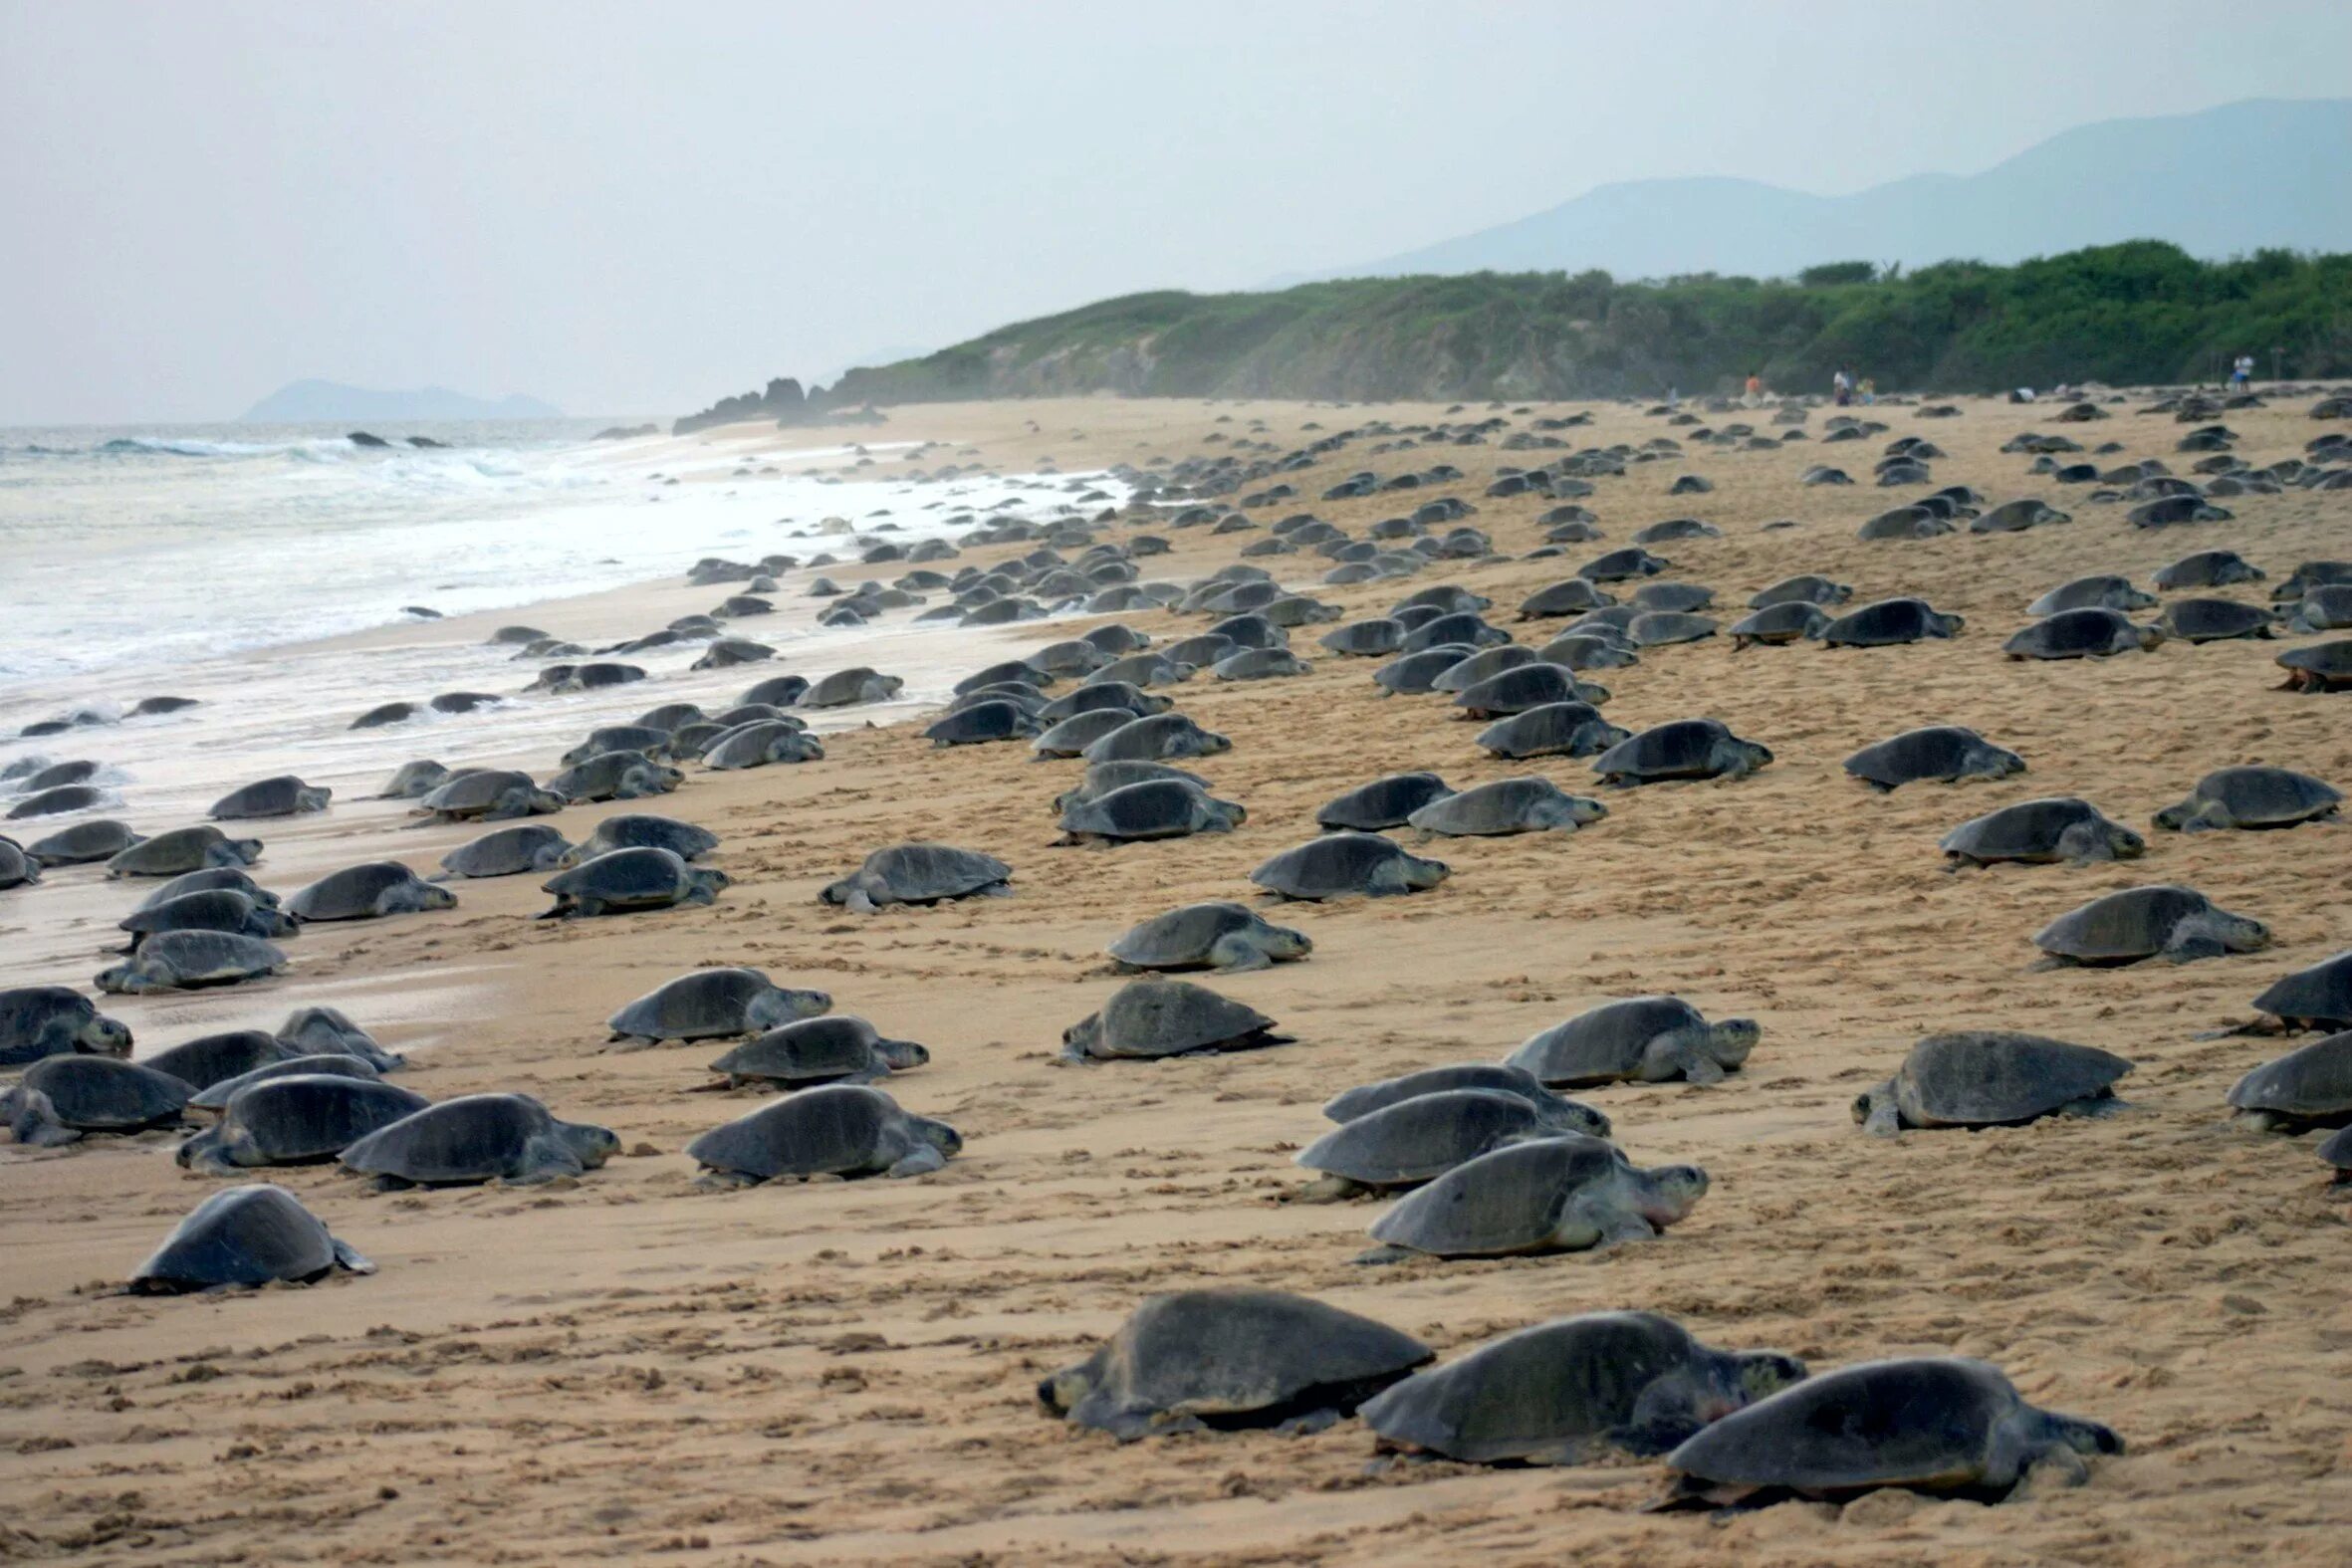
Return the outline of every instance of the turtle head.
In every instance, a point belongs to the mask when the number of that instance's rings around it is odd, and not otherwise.
[[[1308,935],[1294,929],[1268,925],[1260,937],[1260,947],[1268,958],[1278,961],[1300,959],[1312,952],[1313,944]]]
[[[2257,951],[2268,946],[2271,940],[2271,931],[2263,922],[2251,918],[2228,915],[2217,911],[2219,934],[2226,948],[2234,953],[2247,953]]]
[[[249,865],[260,859],[264,846],[260,839],[225,839],[211,846],[205,857],[208,866],[223,867]]]
[[[2138,645],[2142,651],[2152,652],[2165,641],[2165,635],[2161,629],[2153,625],[2135,627],[2138,637]]]
[[[1574,825],[1580,826],[1599,821],[1608,814],[1606,806],[1596,799],[1578,795],[1566,796],[1565,808],[1567,820]]]
[[[327,786],[305,786],[297,791],[297,809],[306,813],[325,809],[332,798],[332,789]]]
[[[1809,1369],[1801,1359],[1779,1352],[1764,1351],[1740,1353],[1733,1358],[1737,1383],[1746,1403],[1754,1403],[1802,1381],[1809,1375]]]
[[[802,1019],[820,1016],[829,1011],[832,1005],[829,995],[819,991],[773,988],[768,993],[755,999],[746,1009],[746,1021],[753,1029],[764,1030]]]
[[[135,995],[160,988],[153,983],[137,962],[133,961],[110,967],[97,974],[94,982],[100,991],[119,995]]]
[[[2044,1416],[2054,1437],[2076,1453],[2088,1456],[2121,1455],[2125,1449],[2123,1439],[2111,1429],[2099,1423],[2054,1412],[2044,1412]]]
[[[909,1123],[916,1136],[939,1152],[942,1156],[953,1157],[961,1152],[964,1142],[956,1130],[944,1122],[920,1117],[909,1117]]]
[[[1647,1192],[1638,1207],[1643,1216],[1661,1229],[1685,1218],[1710,1188],[1710,1179],[1703,1169],[1689,1164],[1654,1168],[1644,1173]]]
[[[1067,1416],[1091,1391],[1095,1382],[1096,1359],[1091,1359],[1057,1372],[1039,1383],[1036,1389],[1040,1403],[1048,1413],[1058,1416]]]
[[[458,902],[455,894],[446,887],[435,884],[422,884],[416,895],[419,909],[423,911],[454,909]]]
[[[1233,748],[1229,738],[1219,733],[1202,731],[1197,735],[1195,755],[1214,755],[1230,752]]]
[[[2199,802],[2194,797],[2155,812],[2152,821],[2157,828],[2170,831],[2183,831],[2199,808]]]
[[[2110,824],[2109,840],[2112,851],[2117,858],[2136,858],[2145,853],[2146,841],[2139,833],[2120,824]]]
[[[1450,873],[1450,867],[1442,861],[1406,855],[1402,861],[1406,881],[1409,887],[1419,891],[1434,888],[1445,880]]]
[[[599,1168],[621,1149],[620,1140],[610,1129],[598,1125],[558,1122],[559,1135],[586,1168]]]
[[[78,1031],[75,1039],[76,1049],[85,1054],[127,1057],[132,1049],[132,1033],[128,1026],[114,1018],[95,1013]]]
[[[872,1047],[875,1053],[892,1071],[904,1071],[927,1064],[932,1056],[926,1047],[916,1042],[891,1039],[877,1039]]]
[[[1719,1020],[1710,1026],[1709,1052],[1722,1066],[1733,1067],[1745,1062],[1761,1038],[1761,1024],[1754,1018],[1736,1017]]]

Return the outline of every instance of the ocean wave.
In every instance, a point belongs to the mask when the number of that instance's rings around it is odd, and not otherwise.
[[[287,455],[310,460],[332,460],[358,450],[346,438],[284,443],[258,443],[158,437],[122,437],[110,440],[94,450],[101,454],[170,456],[197,458],[237,458]]]

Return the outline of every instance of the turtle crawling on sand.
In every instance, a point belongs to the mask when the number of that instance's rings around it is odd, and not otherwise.
[[[331,1162],[354,1142],[427,1107],[426,1097],[378,1080],[340,1073],[281,1074],[250,1083],[223,1103],[220,1120],[181,1145],[175,1157],[181,1167],[217,1175],[232,1175],[247,1168]]]
[[[2155,814],[2154,824],[2161,829],[2191,832],[2213,829],[2266,829],[2335,817],[2344,793],[2315,778],[2278,767],[2244,766],[2220,769],[2202,778],[2186,799]]]
[[[1961,726],[1937,725],[1907,731],[1851,754],[1843,763],[1846,773],[1884,793],[1916,782],[1956,783],[1972,779],[1999,779],[2026,772],[2026,763],[2014,753],[1985,740],[1978,732]]]
[[[182,1219],[162,1243],[134,1272],[129,1285],[133,1292],[159,1294],[317,1281],[339,1267],[360,1274],[372,1273],[375,1265],[334,1235],[289,1191],[271,1184],[255,1184],[213,1193]]]
[[[1357,1258],[1359,1262],[1392,1262],[1417,1253],[1447,1258],[1508,1256],[1591,1249],[1654,1236],[1687,1216],[1709,1187],[1707,1174],[1695,1165],[1638,1169],[1611,1143],[1576,1133],[1511,1144],[1456,1167],[1393,1205],[1368,1230],[1384,1245]]]
[[[1062,1056],[1068,1060],[1151,1059],[1196,1052],[1252,1049],[1291,1041],[1292,1037],[1278,1032],[1274,1019],[1248,1007],[1188,982],[1150,977],[1130,981],[1094,1011],[1064,1031]]]
[[[348,921],[450,909],[459,902],[452,891],[417,877],[409,867],[396,861],[376,861],[341,869],[301,889],[287,901],[287,912],[302,922]]]
[[[669,849],[643,847],[613,850],[562,871],[542,885],[543,890],[555,896],[556,902],[540,919],[584,918],[715,903],[719,893],[732,884],[724,871],[691,866]]]
[[[2145,840],[2136,832],[2104,817],[2095,807],[2077,797],[2050,797],[2011,804],[1959,825],[1939,842],[1952,868],[2007,861],[2040,865],[2065,861],[2079,865],[2141,856],[2145,851]]]
[[[1436,887],[1450,872],[1445,863],[1415,856],[1379,834],[1345,831],[1318,837],[1270,858],[1250,873],[1252,882],[1284,898],[1320,901],[1359,895],[1377,897],[1406,894]]]
[[[1506,1145],[1559,1132],[1531,1100],[1492,1089],[1462,1088],[1432,1092],[1406,1099],[1342,1123],[1294,1156],[1294,1163],[1321,1176],[1296,1196],[1309,1201],[1332,1201],[1380,1191],[1396,1191],[1419,1186],[1455,1167]]]
[[[883,1091],[857,1084],[832,1083],[790,1094],[695,1138],[685,1152],[703,1166],[705,1185],[746,1186],[763,1182],[826,1176],[853,1177],[879,1175],[901,1178],[939,1171],[962,1147],[961,1137],[946,1123],[909,1114]]]
[[[376,1176],[384,1186],[470,1185],[495,1180],[522,1186],[580,1174],[602,1165],[620,1147],[617,1137],[605,1127],[557,1121],[536,1098],[522,1094],[489,1093],[458,1097],[421,1109],[356,1141],[342,1152],[339,1163],[354,1173]]]
[[[710,1064],[710,1070],[725,1077],[731,1089],[751,1083],[771,1083],[794,1089],[826,1082],[869,1082],[924,1065],[931,1059],[927,1048],[915,1042],[885,1038],[866,1019],[846,1014],[832,1014],[786,1023],[732,1049]]]
[[[1312,951],[1312,943],[1303,933],[1270,923],[1243,904],[1223,901],[1189,904],[1137,924],[1106,949],[1122,971],[1170,971],[1212,969],[1234,973],[1268,969],[1276,962],[1301,959]]]
[[[2247,1125],[2258,1130],[2300,1131],[2315,1126],[2340,1126],[2352,1121],[2352,1030],[2331,1034],[2258,1066],[2242,1076],[2228,1093],[2226,1101]]]
[[[1492,1062],[1466,1062],[1423,1069],[1341,1091],[1322,1107],[1323,1116],[1334,1122],[1349,1122],[1416,1096],[1471,1089],[1512,1094],[1529,1101],[1551,1130],[1579,1132],[1606,1139],[1611,1131],[1609,1118],[1595,1109],[1552,1093],[1522,1067]]]
[[[1891,1136],[1903,1129],[2018,1125],[2053,1115],[2098,1116],[2120,1108],[2111,1085],[2135,1069],[2132,1062],[2103,1050],[2014,1031],[1971,1030],[1927,1035],[1916,1044],[1891,1080],[1857,1097],[1852,1106],[1854,1120],[1874,1135]]]
[[[0,1094],[0,1124],[6,1124],[19,1144],[50,1148],[74,1142],[91,1133],[126,1134],[178,1123],[194,1088],[181,1079],[120,1057],[75,1053],[49,1056],[31,1064],[15,1086]]]
[[[858,870],[823,889],[821,901],[869,915],[885,904],[930,905],[974,896],[1011,897],[1013,868],[992,855],[938,843],[916,842],[892,846],[869,853]]]
[[[290,962],[283,952],[265,940],[228,932],[180,930],[161,933],[142,942],[137,952],[124,962],[101,972],[94,981],[100,990],[114,994],[134,994],[232,985],[282,972]]]
[[[2169,884],[2123,890],[2103,896],[2055,920],[2032,938],[2053,964],[2122,965],[2158,958],[2177,963],[2257,951],[2269,945],[2270,932],[2261,922],[2224,911],[2194,889]]]
[[[1694,1006],[1674,996],[1647,996],[1601,1004],[1533,1035],[1507,1059],[1549,1087],[1591,1085],[1617,1081],[1662,1082],[1680,1078],[1693,1083],[1713,1083],[1742,1066],[1761,1037],[1761,1026],[1751,1018],[1727,1018],[1711,1023]]]
[[[760,970],[736,967],[701,970],[677,977],[623,1007],[608,1019],[612,1041],[651,1044],[673,1039],[684,1041],[756,1034],[792,1021],[829,1012],[832,1001],[825,993],[779,988]]]

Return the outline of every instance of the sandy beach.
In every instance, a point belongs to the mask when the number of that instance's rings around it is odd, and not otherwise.
[[[2352,1552],[2352,1393],[2342,1378],[2346,1218],[2311,1143],[2233,1127],[2222,1095],[2278,1041],[2217,1037],[2269,982],[2352,946],[2352,826],[2178,836],[2147,825],[2213,768],[2273,762],[2352,788],[2352,698],[2279,692],[2275,641],[2230,641],[2069,663],[2010,662],[1999,647],[2046,587],[2226,546],[2282,579],[2300,560],[2352,557],[2352,492],[2235,497],[2232,522],[2140,531],[1998,449],[2022,429],[2059,430],[2188,470],[2177,424],[2132,400],[2084,427],[1987,399],[1939,421],[1883,405],[1872,441],[1762,452],[1701,448],[1597,482],[1603,543],[1532,560],[1548,499],[1482,497],[1496,470],[1563,455],[1486,445],[1340,450],[1286,478],[1300,494],[1253,517],[1310,511],[1352,533],[1441,493],[1472,499],[1499,555],[1398,580],[1328,588],[1312,554],[1260,562],[1355,619],[1441,581],[1494,598],[1489,619],[1659,519],[1703,517],[1724,534],[1658,548],[1733,620],[1753,591],[1800,570],[1966,615],[1960,639],[1877,650],[1665,646],[1602,676],[1618,726],[1713,716],[1777,756],[1754,779],[1609,792],[1607,820],[1577,832],[1408,844],[1454,869],[1427,894],[1264,911],[1315,940],[1307,962],[1199,980],[1276,1017],[1296,1043],[1234,1055],[1064,1066],[1060,1033],[1116,990],[1101,949],[1136,921],[1189,900],[1251,897],[1250,869],[1312,834],[1318,804],[1382,774],[1428,768],[1458,786],[1529,773],[1592,793],[1584,761],[1497,762],[1441,698],[1382,696],[1370,660],[1330,657],[1294,631],[1308,676],[1168,692],[1234,749],[1191,765],[1250,814],[1237,831],[1102,850],[1057,847],[1052,799],[1083,771],[1016,744],[935,749],[918,731],[957,676],[1100,623],[1076,616],[980,632],[884,622],[818,637],[807,569],[782,578],[776,615],[742,624],[785,659],[689,676],[674,649],[643,684],[559,707],[537,698],[400,750],[547,772],[580,734],[674,699],[723,704],[764,676],[866,664],[908,678],[902,701],[815,715],[824,762],[689,778],[665,798],[574,807],[548,820],[577,841],[602,815],[647,808],[710,827],[733,885],[713,907],[544,924],[539,876],[457,882],[457,910],[305,930],[287,976],[244,988],[106,1001],[144,1054],[328,1003],[410,1056],[399,1082],[432,1098],[513,1089],[618,1133],[625,1153],[577,1183],[379,1194],[332,1165],[269,1172],[380,1268],[308,1287],[174,1299],[113,1290],[217,1179],[179,1170],[169,1132],[0,1155],[0,1560],[118,1563],[853,1563],[2326,1564]],[[1792,1351],[1820,1369],[1883,1355],[1955,1352],[1996,1361],[2034,1403],[2106,1422],[2130,1445],[2083,1485],[1993,1507],[1897,1492],[1721,1517],[1636,1511],[1662,1489],[1656,1463],[1511,1469],[1377,1462],[1364,1425],[1114,1442],[1042,1415],[1036,1381],[1084,1355],[1148,1293],[1221,1282],[1300,1291],[1406,1329],[1447,1357],[1509,1329],[1603,1307],[1668,1312],[1712,1344]],[[1763,1043],[1728,1081],[1590,1090],[1636,1164],[1699,1163],[1714,1189],[1662,1239],[1589,1255],[1356,1266],[1377,1203],[1289,1204],[1331,1093],[1427,1064],[1500,1055],[1595,1003],[1648,992],[1762,1021]],[[701,1191],[683,1146],[766,1096],[712,1090],[712,1044],[607,1050],[605,1016],[685,970],[754,965],[933,1053],[887,1089],[966,1139],[946,1170],[916,1179]],[[1245,437],[1286,453],[1341,428],[1481,417],[1441,407],[1081,399],[892,408],[868,471],[960,463],[1048,477],[1224,452]],[[426,871],[478,826],[410,826],[404,802],[359,799],[391,770],[378,750],[306,753],[349,723],[343,709],[237,724],[227,749],[145,769],[119,812],[147,832],[193,820],[227,774],[297,771],[338,787],[327,813],[255,825],[273,889],[387,855]],[[1847,1108],[1928,1031],[2024,1028],[2130,1057],[2124,1115],[1885,1140],[1862,1135]],[[2181,882],[2272,927],[2267,951],[2175,967],[2035,970],[2031,932],[2104,891]],[[674,579],[270,653],[392,678],[418,646],[471,647],[511,620],[593,645],[650,630],[726,595]],[[0,896],[0,986],[88,983],[143,887],[77,867]],[[2144,860],[1947,873],[1936,840],[1999,804],[2070,792],[2150,834]],[[1934,482],[2051,500],[2075,521],[2025,532],[1869,545],[1854,529],[1907,494],[1868,484],[1881,445],[1909,433],[1939,444]],[[1015,896],[854,917],[817,899],[870,850],[916,838],[990,851],[1013,865]],[[1924,723],[1966,724],[2028,760],[2018,778],[1871,793],[1839,767],[1856,748]],[[1099,537],[1169,536],[1147,578],[1197,579],[1266,534],[1139,526],[1125,513]],[[2253,463],[2296,455],[2321,427],[2288,399],[2226,416]],[[687,484],[731,482],[729,458],[777,448],[775,430],[731,426],[674,442]],[[1445,463],[1466,475],[1445,488],[1321,503],[1337,479]],[[1595,404],[1572,446],[1688,434],[1632,406]],[[708,554],[809,553],[808,515]],[[1155,610],[1116,617],[1161,641],[1204,629],[1210,618]],[[531,670],[485,648],[480,679],[519,690]],[[101,729],[47,743],[59,755],[106,755]],[[1801,487],[1812,462],[1840,463],[1854,488]],[[198,696],[234,708],[233,662]],[[2267,603],[2268,581],[2216,591]],[[839,453],[798,471],[857,472]]]

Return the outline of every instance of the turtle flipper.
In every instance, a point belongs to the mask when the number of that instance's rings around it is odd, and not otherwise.
[[[1233,931],[1211,945],[1208,956],[1213,966],[1221,972],[1229,974],[1260,971],[1272,968],[1272,962],[1262,949],[1247,940],[1245,934]]]
[[[944,1168],[947,1160],[938,1148],[923,1142],[886,1169],[885,1174],[893,1179],[928,1174]]]
[[[19,1144],[35,1147],[59,1147],[81,1140],[84,1134],[68,1127],[59,1119],[53,1102],[44,1092],[20,1087],[10,1129]]]
[[[1389,1245],[1385,1245],[1368,1249],[1349,1260],[1356,1265],[1379,1266],[1404,1262],[1420,1255],[1411,1248]]]
[[[2178,964],[2227,956],[2229,949],[2207,926],[2190,921],[2177,929],[2172,940],[2161,955],[2167,961]]]
[[[1865,1131],[1874,1136],[1893,1137],[1900,1135],[1902,1125],[1892,1080],[1858,1098],[1856,1109],[1862,1112],[1860,1119]]]
[[[331,1237],[336,1262],[349,1271],[359,1274],[370,1274],[376,1271],[376,1265],[346,1242],[338,1238]]]

